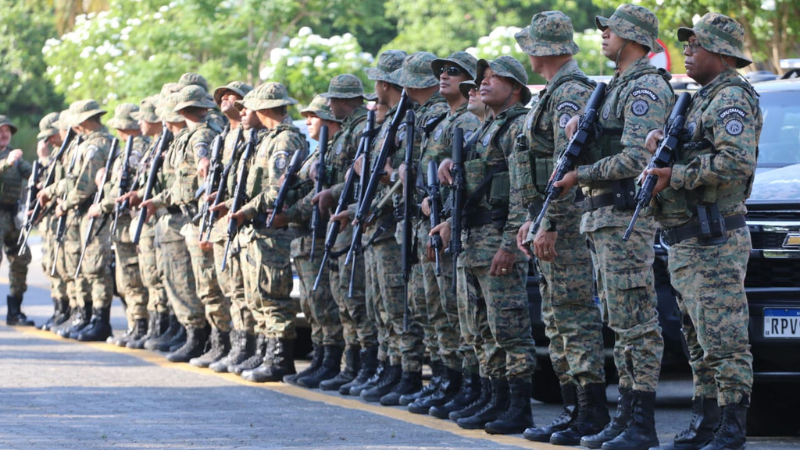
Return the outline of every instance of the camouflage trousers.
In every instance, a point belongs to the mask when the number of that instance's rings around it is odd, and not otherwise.
[[[43,248],[42,262],[45,275],[50,277],[51,297],[61,300],[69,299],[71,308],[77,306],[77,303],[73,303],[68,293],[68,284],[66,279],[64,279],[58,269],[59,266],[63,267],[65,264],[65,256],[63,250],[59,253],[58,258],[60,262],[55,261],[56,256],[55,254],[57,221],[52,215],[42,219],[40,226],[40,230],[42,234]],[[57,267],[53,273],[53,265]]]
[[[540,292],[542,299],[542,318],[545,325],[545,334],[550,339],[549,354],[555,372],[561,384],[574,383],[582,385],[605,382],[602,328],[602,322],[600,310],[594,300],[592,290],[593,280],[591,255],[580,236],[560,233],[557,245],[558,258],[552,262],[539,261],[538,265],[544,280],[540,283]]]
[[[196,291],[196,283],[190,254],[184,237],[180,233],[181,228],[188,222],[189,218],[181,214],[165,214],[159,218],[156,227],[156,242],[157,258],[163,274],[163,282],[169,304],[178,320],[186,328],[203,328],[207,325],[204,306],[198,297]]]
[[[727,231],[728,241],[722,245],[700,246],[695,237],[669,247],[669,268],[672,284],[678,294],[679,306],[684,317],[682,329],[688,345],[694,380],[695,395],[710,398],[717,397],[721,406],[738,403],[744,394],[750,395],[753,379],[752,363],[753,358],[749,348],[748,332],[749,312],[747,300],[743,287],[751,246],[749,230],[745,227]]]
[[[663,341],[656,308],[657,304],[652,267],[654,256],[653,244],[655,227],[637,227],[627,242],[621,241],[625,227],[607,227],[587,232],[586,236],[589,241],[597,276],[597,290],[603,306],[603,312],[610,328],[615,332],[614,358],[620,379],[619,386],[641,391],[655,392],[657,386],[663,351]]]
[[[350,266],[345,266],[346,253],[328,261],[330,267],[329,274],[330,291],[338,307],[340,321],[343,327],[343,338],[347,347],[359,345],[364,349],[378,346],[378,331],[374,323],[369,319],[367,309],[367,298],[365,294],[365,258],[361,255],[356,256]],[[355,269],[353,293],[352,298],[349,293],[351,273]],[[352,228],[348,227],[340,233],[347,233]],[[351,265],[355,263],[355,268]]]
[[[299,310],[298,302],[291,298],[293,279],[290,258],[289,243],[294,236],[291,230],[270,230],[268,236],[255,232],[252,228],[248,227],[240,232],[239,237],[242,247],[239,258],[243,276],[246,302],[255,319],[255,332],[270,338],[296,339],[296,315]]]
[[[131,243],[115,242],[115,249],[117,289],[125,300],[126,306],[126,314],[129,325],[139,319],[148,319],[147,307],[149,299],[148,291],[145,287],[142,280],[136,245]],[[123,231],[128,232],[127,225]]]
[[[371,244],[375,257],[375,276],[378,282],[379,295],[386,315],[385,323],[387,330],[387,345],[391,362],[394,364],[399,354],[403,372],[417,372],[421,370],[425,348],[423,341],[423,330],[420,322],[423,318],[419,308],[409,305],[411,309],[407,331],[403,330],[404,318],[404,306],[405,284],[403,280],[401,250],[396,240],[391,238]],[[413,288],[409,279],[409,295]]]
[[[9,295],[14,296],[21,296],[27,291],[27,277],[28,267],[32,259],[31,253],[28,247],[21,256],[17,256],[19,249],[17,242],[19,235],[19,231],[16,227],[14,221],[14,214],[7,211],[0,211],[0,236],[2,236],[2,244],[9,261]],[[2,252],[0,252],[0,262],[2,259]]]
[[[330,289],[329,271],[324,270],[317,290],[313,290],[314,283],[321,265],[321,261],[324,251],[324,237],[317,239],[315,250],[315,258],[313,263],[310,259],[311,236],[305,235],[293,240],[291,244],[291,252],[299,280],[301,309],[311,325],[312,333],[311,337],[314,344],[318,346],[333,346],[344,347],[343,326],[339,317],[339,307],[334,299]]]
[[[189,223],[182,228],[181,234],[185,236],[187,248],[191,257],[192,267],[195,278],[197,296],[204,306],[206,319],[212,326],[222,332],[229,332],[231,328],[230,300],[223,293],[218,282],[214,259],[213,249],[202,250],[199,238],[199,226]]]
[[[528,265],[527,261],[517,262],[507,276],[493,277],[489,275],[490,265],[465,266],[460,258],[458,269],[458,297],[466,300],[466,309],[462,317],[462,327],[466,324],[468,333],[474,335],[476,340],[475,349],[480,365],[481,376],[493,378],[507,378],[522,377],[528,379],[532,376],[536,365],[535,353],[527,295],[525,289]]]
[[[148,292],[148,303],[146,309],[152,313],[157,312],[163,314],[169,311],[166,292],[164,287],[162,266],[157,259],[157,254],[155,246],[155,228],[153,224],[155,220],[151,218],[151,222],[144,225],[139,241],[137,254],[141,279]]]
[[[93,308],[98,309],[110,306],[113,298],[113,276],[110,269],[112,256],[110,235],[108,225],[104,226],[97,232],[101,221],[98,217],[94,222],[91,241],[85,250],[85,254],[80,272],[75,279],[75,288],[79,297],[79,306],[90,300]],[[82,249],[83,240],[65,240],[64,249],[68,253],[76,252],[75,259],[70,258],[66,260],[71,263],[74,261],[75,266],[69,266],[67,270],[75,272]],[[78,217],[71,212],[68,217],[68,222],[74,219],[79,221],[80,226],[79,230],[80,236],[85,237],[92,219],[85,215]],[[77,227],[70,227],[71,230],[78,231]]]
[[[376,257],[372,245],[364,249],[363,258],[365,269],[365,281],[366,309],[368,320],[375,329],[378,343],[378,359],[381,361],[390,361],[388,343],[388,328],[386,324],[387,316],[379,293],[380,291],[376,272],[377,266]],[[395,355],[396,360],[394,364],[400,364],[400,359],[399,355]]]
[[[219,284],[224,296],[229,299],[230,304],[229,308],[232,326],[234,330],[244,331],[251,335],[255,333],[255,320],[252,313],[247,304],[245,297],[245,290],[242,269],[238,257],[230,255],[226,262],[226,267],[224,271],[222,269],[222,264],[225,254],[226,240],[218,240],[213,243],[213,248],[214,266]]]

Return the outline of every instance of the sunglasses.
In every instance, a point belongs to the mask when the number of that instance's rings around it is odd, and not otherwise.
[[[695,54],[698,50],[698,49],[702,48],[699,42],[697,41],[688,44],[684,44],[683,47],[685,53],[688,49],[690,54]]]
[[[448,76],[453,77],[457,76],[465,72],[460,67],[454,66],[447,66],[441,68],[439,73],[442,74],[446,73]]]

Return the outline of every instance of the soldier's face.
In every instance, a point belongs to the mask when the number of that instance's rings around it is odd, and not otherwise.
[[[235,106],[235,101],[243,99],[239,95],[231,91],[225,91],[220,100],[220,111],[227,116],[231,114],[239,115],[239,110]]]
[[[149,136],[154,136],[160,133],[160,130],[158,126],[161,123],[151,123],[143,120],[139,120],[138,122],[140,130],[141,130],[142,134]]]
[[[468,73],[455,64],[445,63],[442,70],[441,74],[439,74],[439,90],[441,95],[447,98],[454,97],[461,97],[459,89],[459,83],[469,79]]]
[[[479,111],[482,116],[485,107],[481,99],[477,88],[472,88],[469,92],[468,104],[467,109],[474,114],[478,114]]]
[[[687,49],[684,49],[686,74],[702,85],[704,85],[713,80],[720,72],[720,59],[718,54],[710,52],[701,47],[697,41],[696,35],[689,38]]]
[[[254,128],[259,129],[264,127],[256,112],[256,111],[245,108],[240,111],[242,118],[242,123],[246,123],[245,128],[249,129]]]
[[[60,134],[60,133],[50,136],[46,139],[46,142],[50,145],[54,147],[60,147],[62,142],[62,138]]]
[[[332,98],[328,99],[328,104],[334,116],[338,119],[343,119],[347,116],[349,112],[347,106],[347,100],[343,99]]]
[[[308,128],[309,135],[312,139],[317,140],[319,139],[320,128],[322,124],[322,120],[317,116],[313,114],[306,114],[306,124]]]
[[[614,33],[610,27],[605,29],[602,34],[602,49],[604,56],[612,60],[616,60],[618,52],[624,45],[626,41]]]
[[[506,103],[513,93],[514,85],[510,79],[498,75],[490,68],[486,68],[484,74],[479,90],[481,99],[484,104],[490,107],[498,107]]]
[[[10,141],[12,135],[10,127],[8,125],[0,126],[0,149],[5,149],[9,145]]]

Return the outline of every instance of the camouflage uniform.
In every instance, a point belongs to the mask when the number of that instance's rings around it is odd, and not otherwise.
[[[757,147],[763,120],[755,90],[731,67],[693,95],[692,104],[686,115],[686,132],[689,137],[673,166],[669,187],[659,193],[653,203],[653,211],[669,245],[669,272],[684,316],[683,329],[688,346],[695,384],[694,397],[717,398],[720,406],[739,404],[744,397],[749,397],[752,384],[752,356],[749,349],[748,334],[749,312],[743,286],[751,245],[749,233],[742,217],[748,212],[744,202],[749,195],[756,163]],[[693,34],[706,51],[737,58],[737,68],[745,67],[752,62],[740,51],[745,34],[740,24],[722,14],[708,13],[692,28],[681,28],[678,32],[679,41],[687,41]],[[738,225],[728,225],[725,234],[715,241],[697,235],[676,239],[674,232],[697,223],[695,216],[700,206],[717,204],[721,216],[729,222],[738,216],[742,219]]]

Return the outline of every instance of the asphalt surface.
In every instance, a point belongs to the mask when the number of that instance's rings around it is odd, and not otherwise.
[[[451,449],[558,448],[547,444],[531,443],[518,436],[490,436],[480,431],[462,430],[451,422],[409,413],[402,408],[386,408],[351,398],[274,383],[256,386],[230,374],[220,375],[184,364],[170,364],[159,353],[122,349],[103,343],[79,343],[34,330],[0,326],[0,439],[0,449],[208,449]],[[656,420],[661,442],[666,443],[687,424],[690,415],[691,379],[684,374],[663,374],[659,388]],[[38,262],[36,246],[23,308],[30,318],[41,324],[52,313],[48,283]],[[800,437],[748,438],[749,450],[800,448]],[[536,425],[548,424],[561,411],[559,406],[533,402]],[[125,329],[125,318],[121,303],[115,299],[111,323],[118,334]],[[0,299],[7,294],[6,263],[0,267]],[[616,386],[608,387],[609,400],[616,398]],[[300,360],[298,370],[308,363]],[[0,315],[6,314],[2,305]]]

